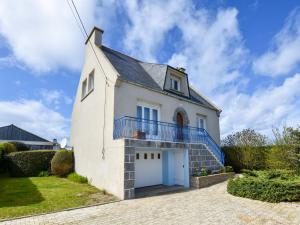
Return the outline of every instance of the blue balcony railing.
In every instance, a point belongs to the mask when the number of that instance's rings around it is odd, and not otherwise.
[[[158,121],[142,119],[138,118],[125,116],[114,121],[114,131],[113,135],[114,139],[127,138],[141,139],[148,140],[154,140],[174,142],[192,143],[199,144],[197,143],[205,144],[214,156],[224,165],[224,155],[219,147],[211,137],[205,129],[187,126],[182,128],[179,127],[175,124]]]

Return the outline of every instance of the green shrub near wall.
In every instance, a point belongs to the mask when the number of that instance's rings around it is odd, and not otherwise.
[[[30,149],[27,145],[21,142],[8,142],[14,145],[17,151],[29,151]]]
[[[239,147],[237,146],[225,146],[227,147],[222,147],[222,151],[224,152],[225,156],[225,165],[229,165],[232,166],[235,172],[239,172],[243,169],[253,169],[258,170],[265,169],[267,165],[266,163],[269,152],[270,154],[271,146],[256,147],[244,146]]]
[[[50,170],[50,167],[51,161],[57,151],[53,150],[33,150],[35,151],[15,152],[11,153],[5,156],[7,163],[8,170],[11,176],[16,177],[38,176],[41,171],[45,171]]]
[[[0,143],[0,172],[4,172],[4,147],[2,143]]]
[[[244,177],[232,179],[228,182],[227,191],[231,194],[236,196],[249,198],[264,201],[271,202],[294,201],[300,201],[300,177],[295,175],[295,172],[291,171],[286,171],[273,170],[269,171],[247,171]]]
[[[59,150],[61,151],[57,151],[51,162],[51,172],[54,176],[55,175],[63,177],[69,174],[74,171],[74,155],[73,151],[65,150]]]

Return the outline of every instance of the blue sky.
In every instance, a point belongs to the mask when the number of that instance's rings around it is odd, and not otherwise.
[[[95,25],[104,29],[104,44],[110,47],[145,61],[162,63],[185,67],[192,83],[202,93],[207,96],[223,110],[220,120],[222,136],[249,127],[271,136],[272,127],[286,124],[293,126],[300,124],[300,89],[300,24],[300,2],[295,0],[262,1],[256,0],[204,1],[162,1],[112,0],[106,1],[84,0],[74,0],[88,31]],[[0,6],[0,126],[13,123],[49,139],[69,136],[72,105],[84,58],[84,39],[73,17],[66,1],[54,0],[50,1],[26,0],[22,1],[4,0]]]

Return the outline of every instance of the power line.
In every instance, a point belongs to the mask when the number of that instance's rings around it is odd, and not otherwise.
[[[88,34],[85,28],[84,24],[82,20],[75,4],[73,0],[71,0],[71,2],[76,13],[78,15],[76,16],[70,4],[69,5],[69,0],[65,0],[67,1],[70,8],[75,19],[77,24],[79,25],[79,28],[82,33],[84,32],[85,38],[88,38]],[[89,44],[92,49],[98,63],[102,71],[105,78],[106,84],[107,86],[108,84],[108,79],[104,70],[97,55],[95,50],[90,40],[88,40]],[[78,24],[78,20],[79,18],[80,25],[81,23],[81,26]],[[83,28],[83,32],[82,30]]]
[[[105,122],[106,114],[106,95],[107,97],[106,90],[108,85],[108,79],[104,70],[96,53],[92,43],[91,42],[89,38],[88,41],[92,49],[98,63],[102,71],[105,78],[104,98],[103,117],[102,138],[102,159],[105,159],[105,147],[104,149],[105,141],[105,134],[106,120]],[[73,0],[71,0],[73,6],[77,15],[77,16],[76,18],[76,16],[69,2],[69,0],[66,0],[72,12],[72,14],[75,19],[78,26],[81,32],[85,38],[88,38],[88,35],[83,22],[78,11],[76,6]],[[78,17],[79,18],[79,22],[78,21],[77,17]],[[82,30],[83,27],[83,32]],[[81,24],[81,26],[79,25]],[[80,24],[79,23],[80,22]]]

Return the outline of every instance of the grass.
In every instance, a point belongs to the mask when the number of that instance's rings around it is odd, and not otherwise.
[[[0,177],[0,219],[4,219],[28,215],[57,211],[69,208],[83,206],[91,204],[102,203],[116,200],[115,196],[110,195],[87,184],[77,183],[64,178],[60,178],[51,176],[49,177],[40,177],[20,178]]]
[[[81,183],[88,183],[88,179],[87,178],[77,174],[77,173],[74,172],[70,174],[67,176],[68,179],[74,182]]]

